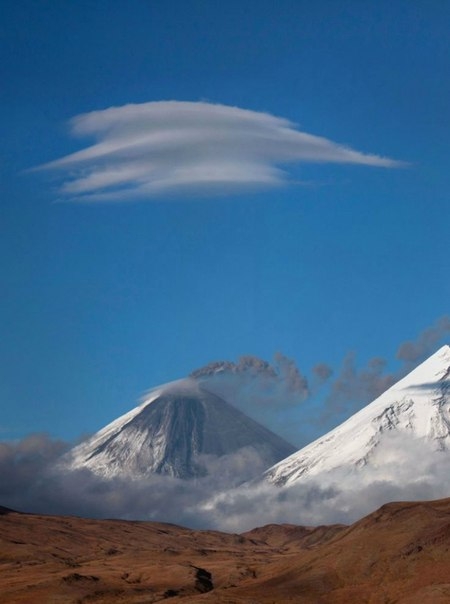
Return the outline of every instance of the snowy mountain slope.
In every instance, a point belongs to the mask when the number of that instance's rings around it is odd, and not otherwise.
[[[263,477],[270,483],[289,486],[312,477],[340,476],[368,468],[377,468],[394,461],[387,452],[393,436],[398,435],[403,438],[405,443],[422,441],[428,452],[450,451],[450,346],[444,346],[419,366],[374,401],[336,428],[266,471]]]
[[[191,478],[205,473],[205,468],[202,464],[202,456],[208,455],[220,457],[246,448],[257,454],[264,467],[268,467],[295,451],[294,447],[232,406],[224,400],[201,387],[195,379],[184,379],[161,386],[152,390],[142,404],[108,425],[85,442],[71,450],[64,458],[62,463],[68,470],[86,468],[98,475],[109,478],[120,476],[139,478],[155,473],[185,478]]]

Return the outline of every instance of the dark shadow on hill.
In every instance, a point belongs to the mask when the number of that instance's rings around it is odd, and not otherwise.
[[[19,513],[17,511],[6,507],[0,506],[0,516],[2,515],[6,515],[12,513]]]

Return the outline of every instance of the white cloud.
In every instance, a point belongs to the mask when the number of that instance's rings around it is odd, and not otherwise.
[[[257,481],[241,483],[259,474],[265,469],[263,461],[253,451],[245,448],[231,455],[221,457],[205,456],[202,461],[208,474],[195,480],[186,480],[155,474],[140,480],[125,477],[107,480],[84,469],[67,472],[55,464],[69,445],[42,435],[32,435],[19,442],[0,443],[0,505],[29,512],[174,522],[195,528],[217,529],[232,532],[239,532],[273,522],[313,525],[353,522],[389,501],[433,499],[450,496],[450,451],[434,450],[426,440],[412,438],[406,434],[393,433],[386,440],[382,448],[375,451],[372,464],[356,471],[345,468],[299,482],[287,488]]]
[[[313,526],[323,524],[352,523],[386,503],[393,501],[414,501],[441,498],[450,496],[449,474],[450,470],[450,451],[434,450],[426,440],[413,438],[404,434],[395,433],[387,437],[382,450],[376,450],[371,464],[358,471],[344,467],[333,472],[302,480],[292,486],[280,487],[264,482],[247,484],[217,493],[207,501],[197,503],[197,512],[205,526],[213,526],[225,531],[238,532],[269,523],[290,523]]]
[[[286,165],[307,162],[349,163],[380,167],[396,167],[403,163],[376,155],[362,153],[324,138],[299,131],[291,121],[268,114],[229,106],[201,102],[161,101],[113,107],[76,116],[70,122],[71,133],[77,137],[94,137],[95,144],[44,165],[39,169],[62,170],[65,177],[60,191],[67,198],[90,201],[109,201],[177,194],[204,193],[208,194],[237,192],[286,184],[291,180]]]

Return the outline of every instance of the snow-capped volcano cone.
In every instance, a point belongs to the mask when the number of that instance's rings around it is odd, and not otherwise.
[[[265,480],[278,485],[291,485],[312,477],[339,478],[350,472],[359,471],[382,470],[395,464],[392,453],[392,441],[397,435],[405,445],[402,456],[415,455],[422,445],[424,453],[446,451],[450,454],[450,346],[444,346],[374,401],[336,428],[266,471]],[[443,457],[436,457],[437,464]],[[407,460],[410,466],[415,460]],[[386,478],[380,471],[379,477]]]
[[[268,467],[295,451],[294,447],[238,410],[224,400],[202,388],[193,378],[170,383],[152,390],[142,404],[105,427],[85,442],[74,448],[65,456],[64,465],[69,469],[87,468],[96,474],[105,477],[123,476],[140,478],[153,473],[163,474],[184,478],[190,478],[204,474],[205,470],[201,456],[222,456],[235,453],[245,448],[257,454],[264,467]]]

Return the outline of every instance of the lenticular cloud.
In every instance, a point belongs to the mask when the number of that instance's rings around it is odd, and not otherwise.
[[[395,167],[401,163],[391,159],[359,152],[326,139],[299,131],[291,121],[268,114],[229,106],[199,102],[162,101],[116,107],[75,116],[69,123],[72,136],[94,138],[95,144],[44,165],[40,169],[59,170],[63,173],[62,195],[75,200],[100,201],[158,197],[171,194],[180,195],[192,193],[225,194],[286,184],[290,179],[287,165],[303,162],[349,163],[383,167]]]

